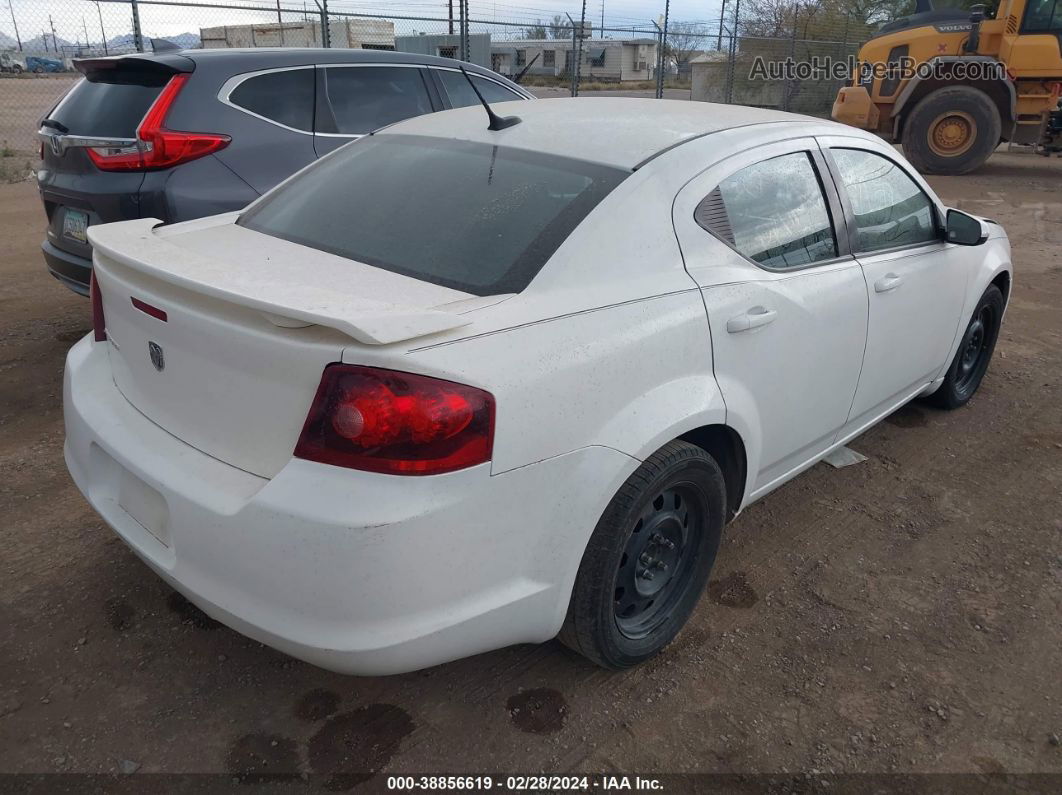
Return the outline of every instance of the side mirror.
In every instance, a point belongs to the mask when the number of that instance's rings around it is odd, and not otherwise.
[[[948,209],[946,220],[946,242],[962,245],[972,246],[984,244],[988,238],[988,232],[987,225],[976,217],[954,209]]]

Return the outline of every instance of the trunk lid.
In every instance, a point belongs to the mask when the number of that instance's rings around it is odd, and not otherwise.
[[[466,325],[469,321],[462,313],[487,300],[414,279],[274,238],[233,224],[233,214],[156,229],[157,219],[146,219],[90,228],[98,286],[102,299],[115,385],[138,410],[170,433],[203,452],[258,476],[273,477],[290,459],[326,364],[340,361],[345,347],[374,346],[374,365],[394,349],[396,370],[407,347],[397,343]]]

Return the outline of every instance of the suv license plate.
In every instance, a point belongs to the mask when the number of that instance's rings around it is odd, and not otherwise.
[[[86,232],[88,223],[88,219],[87,214],[81,211],[67,209],[65,213],[63,221],[63,236],[81,243],[87,243],[87,236]]]

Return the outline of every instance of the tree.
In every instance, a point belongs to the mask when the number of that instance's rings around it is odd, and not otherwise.
[[[571,39],[573,30],[572,25],[564,15],[554,15],[549,30],[549,37],[553,39]]]
[[[677,22],[669,25],[664,50],[665,57],[673,59],[680,68],[699,52],[709,48],[715,43],[714,34],[709,32],[708,27],[704,24],[689,22]]]
[[[547,39],[547,34],[546,27],[542,20],[536,19],[535,24],[526,28],[525,29],[523,38],[527,39],[536,40]]]

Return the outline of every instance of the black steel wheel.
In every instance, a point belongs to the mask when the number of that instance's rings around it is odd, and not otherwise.
[[[695,607],[708,580],[720,542],[726,511],[725,480],[716,461],[702,449],[685,442],[673,441],[646,459],[615,495],[594,530],[583,556],[560,640],[601,666],[617,669],[633,666],[658,653],[677,635]]]
[[[942,408],[952,409],[966,404],[978,389],[991,361],[1000,327],[1004,306],[1002,292],[994,285],[990,285],[978,303],[960,341],[957,351],[940,388],[930,396],[929,400]]]
[[[632,529],[618,567],[614,592],[614,611],[616,623],[623,634],[631,638],[642,638],[649,634],[667,618],[676,601],[682,594],[692,571],[691,563],[708,519],[709,510],[703,494],[693,484],[679,484],[662,492],[647,502]]]

